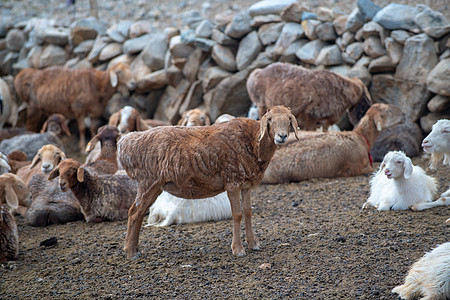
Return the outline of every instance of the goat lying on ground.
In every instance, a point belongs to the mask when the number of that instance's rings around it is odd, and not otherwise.
[[[289,141],[287,145],[277,149],[266,171],[262,183],[273,184],[277,183],[296,182],[313,178],[356,176],[373,172],[371,158],[369,154],[370,148],[382,129],[388,128],[400,122],[401,111],[395,106],[379,103],[373,105],[352,131],[342,132],[306,132],[302,131],[298,134],[300,141]]]
[[[250,75],[247,81],[247,89],[251,100],[258,108],[259,116],[263,115],[268,108],[277,105],[283,105],[291,108],[292,112],[296,117],[302,129],[310,131],[320,127],[327,128],[338,121],[347,109],[353,114],[364,115],[371,103],[370,95],[364,83],[358,78],[350,79],[328,70],[310,70],[296,65],[276,62],[262,69],[256,69]],[[359,108],[359,103],[365,108]]]
[[[121,84],[132,90],[137,86],[131,73],[129,65],[124,63],[119,63],[105,71],[100,71],[94,68],[78,69],[72,69],[61,67],[51,67],[43,70],[25,69],[20,72],[15,79],[15,86],[18,94],[22,101],[27,102],[27,122],[26,126],[28,130],[37,131],[42,121],[40,120],[53,113],[60,113],[69,119],[76,119],[80,136],[79,141],[80,150],[85,150],[85,125],[84,120],[86,116],[96,119],[102,115],[108,102]],[[95,132],[94,128],[90,130]]]
[[[399,294],[400,298],[405,299],[415,299],[418,297],[422,297],[419,299],[450,299],[450,242],[442,244],[425,255],[415,263],[411,267],[403,285],[397,286],[391,292]]]
[[[97,175],[85,168],[78,162],[72,159],[66,159],[59,164],[50,174],[48,180],[51,180],[59,176],[59,186],[64,193],[70,189],[80,204],[86,222],[98,222],[118,220],[123,220],[127,218],[127,213],[136,196],[137,188],[135,183],[127,175]]]
[[[0,197],[6,193],[9,194],[18,199],[18,203],[17,207],[11,207],[11,213],[15,214],[19,214],[25,217],[27,210],[31,203],[31,194],[27,186],[17,175],[9,173],[5,173],[0,176],[0,184],[3,188],[0,191]]]
[[[415,204],[425,202],[431,202],[437,190],[436,180],[426,174],[424,170],[418,166],[413,165],[411,159],[402,152],[396,151],[391,151],[386,154],[383,161],[380,165],[379,171],[371,178],[371,191],[370,196],[367,201],[363,206],[364,208],[371,204],[379,210],[404,210]]]
[[[296,135],[298,130],[295,116],[285,107],[277,106],[268,111],[260,122],[244,118],[237,118],[225,123],[208,126],[180,127],[158,127],[142,132],[131,132],[119,140],[119,161],[129,176],[138,181],[138,195],[128,214],[128,228],[124,248],[129,259],[136,255],[140,230],[143,219],[149,208],[163,190],[181,198],[204,198],[213,196],[226,191],[230,201],[233,219],[233,240],[231,246],[233,254],[241,256],[245,253],[240,237],[240,225],[242,217],[240,195],[242,198],[248,246],[252,249],[259,249],[259,244],[253,232],[251,221],[251,207],[250,190],[260,182],[277,146],[286,143],[291,125]]]
[[[427,137],[423,140],[422,145],[424,151],[431,154],[431,167],[436,168],[439,162],[442,161],[444,165],[450,166],[450,120],[443,119],[438,121],[433,125],[432,130]],[[441,194],[440,198],[433,202],[429,203],[423,203],[417,204],[412,206],[411,209],[416,210],[422,210],[437,206],[450,205],[450,188],[447,191]]]

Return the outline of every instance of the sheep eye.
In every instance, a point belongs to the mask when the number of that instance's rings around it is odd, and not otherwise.
[[[402,163],[402,161],[398,161],[395,163],[400,164]]]

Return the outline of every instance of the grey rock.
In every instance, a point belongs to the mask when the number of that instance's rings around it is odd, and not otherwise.
[[[345,52],[342,52],[342,56],[343,62],[347,64],[352,65],[356,63],[356,60],[354,59]]]
[[[342,44],[345,48],[346,47],[355,41],[355,34],[350,32],[345,32],[342,36]]]
[[[129,31],[129,38],[133,39],[145,34],[151,32],[152,28],[151,24],[149,21],[145,20],[140,20],[135,22],[130,26]]]
[[[68,44],[70,31],[66,28],[58,27],[59,28],[49,27],[51,28],[46,28],[46,29],[42,34],[42,40],[47,43],[56,45],[60,46],[64,46]]]
[[[421,84],[416,82],[407,81],[397,78],[390,74],[379,74],[372,77],[372,83],[369,90],[372,97],[373,102],[381,102],[395,105],[401,109],[407,116],[411,120],[415,122],[420,118],[424,111],[431,94],[427,89],[425,84]]]
[[[118,43],[110,43],[102,49],[99,56],[99,60],[102,61],[107,61],[122,54],[122,44]]]
[[[351,68],[349,67],[351,66],[343,65],[337,65],[339,66],[335,66],[327,67],[327,71],[328,70],[346,77],[348,77],[348,74]]]
[[[181,32],[180,36],[181,38],[181,42],[182,42],[188,45],[193,45],[194,42],[196,38],[195,32],[196,31],[192,29],[188,29]]]
[[[195,46],[201,49],[206,52],[210,52],[212,51],[212,47],[216,44],[216,42],[210,39],[197,37],[194,41],[194,46]]]
[[[296,52],[296,56],[303,62],[314,64],[319,53],[322,48],[328,45],[326,42],[319,40],[315,40],[307,43],[303,46]]]
[[[347,22],[345,27],[346,31],[354,33],[360,29],[363,25],[364,24],[364,20],[358,8],[355,8],[350,14],[347,19]]]
[[[385,49],[382,45],[380,38],[375,36],[369,36],[364,42],[363,44],[364,52],[372,58],[376,58],[378,57],[386,54],[386,50]]]
[[[202,38],[210,38],[212,34],[212,30],[213,30],[215,26],[214,25],[211,21],[207,20],[203,20],[197,27],[195,31],[196,36]]]
[[[293,0],[263,0],[265,1],[260,1],[254,4],[249,7],[248,11],[251,16],[261,15],[274,14],[279,14],[287,7],[293,3],[297,1]]]
[[[439,60],[443,60],[449,58],[450,58],[450,49],[446,49],[439,57]]]
[[[204,59],[204,55],[205,56],[203,52],[200,48],[196,48],[191,54],[188,58],[185,65],[184,66],[182,71],[184,76],[188,81],[192,83],[196,81],[197,79],[197,74],[199,70],[201,64]]]
[[[369,0],[358,0],[357,2],[357,6],[360,12],[361,17],[364,21],[365,22],[370,21],[381,9],[382,8],[376,5],[371,1]]]
[[[333,21],[334,28],[338,36],[342,36],[345,32],[346,34],[346,25],[348,20],[348,16],[344,15],[339,15],[341,16],[337,16]]]
[[[221,44],[216,44],[215,46],[214,44],[212,51],[211,56],[218,65],[224,69],[228,71],[233,72],[237,70],[235,55],[232,50],[228,47],[220,45]]]
[[[429,73],[427,77],[426,83],[427,83],[428,90],[434,93],[445,96],[450,96],[450,59],[444,59],[439,62]]]
[[[261,26],[258,30],[258,35],[261,42],[264,46],[271,44],[277,41],[284,24],[282,23],[268,23],[270,24],[265,24]]]
[[[383,42],[386,36],[386,31],[382,26],[377,23],[371,21],[363,25],[362,30],[362,35],[364,39],[366,39],[370,36],[376,36],[380,38]]]
[[[295,22],[300,23],[301,21],[302,13],[307,10],[300,4],[301,3],[295,2],[284,8],[282,12],[280,14],[282,20],[288,22]]]
[[[238,44],[238,41],[228,36],[219,30],[217,29],[213,29],[212,32],[211,39],[222,45],[227,46],[234,46]]]
[[[333,22],[325,22],[320,24],[316,27],[316,31],[318,38],[324,41],[329,42],[334,42],[338,36],[337,35],[335,31]]]
[[[149,37],[148,42],[144,49],[142,50],[143,54],[143,60],[146,65],[150,67],[153,71],[162,69],[164,66],[164,60],[165,54],[168,49],[167,39],[165,34],[158,32],[160,33],[151,33]]]
[[[117,29],[118,25],[116,24],[114,24],[114,25],[108,28],[106,32],[107,36],[111,38],[111,40],[118,43],[122,43],[126,40],[126,36],[122,35],[120,31]]]
[[[147,44],[149,40],[151,35],[150,34],[146,34],[136,38],[130,39],[124,42],[123,47],[123,52],[130,55],[137,53],[143,50]]]
[[[42,54],[43,50],[43,47],[38,45],[32,47],[28,53],[27,58],[28,65],[33,68],[40,68],[40,58]],[[18,58],[18,54],[16,52],[16,54]],[[13,52],[8,52],[11,53],[15,53]]]
[[[394,3],[390,3],[379,11],[373,18],[373,21],[376,22],[385,28],[389,30],[403,29],[417,32],[418,28],[414,21],[414,19],[418,12],[416,8],[406,5],[398,4]]]
[[[404,45],[406,41],[410,36],[411,38],[411,34],[404,30],[395,30],[393,31],[392,31],[390,36],[397,42],[402,45]]]
[[[387,53],[394,64],[398,64],[402,56],[403,52],[403,45],[395,41],[392,37],[389,37],[385,39],[385,45]]]
[[[280,55],[282,55],[291,44],[295,41],[303,37],[304,36],[304,32],[303,28],[300,24],[292,22],[289,22],[284,25],[278,38],[275,44],[275,52]]]
[[[414,21],[422,30],[430,36],[434,38],[440,38],[444,35],[450,32],[450,24],[442,13],[433,11],[428,7],[424,5],[417,5],[416,9],[417,8],[419,12],[415,17]]]
[[[317,15],[314,13],[306,11],[304,11],[301,16],[301,20],[303,21],[308,20],[317,20]]]
[[[89,53],[87,58],[89,62],[93,63],[97,62],[101,51],[105,46],[106,48],[107,43],[104,42],[100,35],[99,34],[95,40],[91,50]]]
[[[329,8],[325,7],[318,7],[316,11],[317,17],[317,19],[323,22],[333,22],[333,21],[336,17],[336,16],[333,10]]]
[[[310,40],[305,39],[301,39],[293,42],[289,45],[287,49],[282,53],[281,54],[277,52],[277,54],[280,54],[279,61],[283,62],[292,63],[296,63],[298,59],[296,55],[296,52]]]
[[[159,102],[154,115],[154,118],[159,120],[166,121],[172,124],[176,124],[180,117],[178,112],[181,105],[191,85],[191,84],[188,80],[182,79],[176,87],[168,86],[166,87],[162,96],[160,97]]]
[[[238,70],[242,70],[246,68],[257,56],[261,52],[262,44],[258,35],[256,31],[252,31],[245,37],[241,40],[236,56],[236,65]]]
[[[302,26],[304,30],[306,37],[311,40],[315,40],[319,38],[318,37],[316,30],[317,28],[321,23],[321,22],[317,20],[307,20],[302,22]]]
[[[233,74],[217,66],[212,66],[206,70],[202,83],[203,92],[205,93],[216,86],[220,81],[229,76]]]
[[[348,75],[348,77],[353,78],[355,77],[360,79],[366,86],[369,86],[372,80],[372,76],[366,67],[362,66],[354,66],[349,70]]]
[[[163,69],[156,71],[148,74],[138,81],[136,91],[141,93],[148,92],[152,90],[158,89],[162,88],[167,85],[167,80],[166,71]]]
[[[67,59],[67,57],[66,53],[64,49],[56,45],[50,45],[52,44],[45,46],[40,57],[40,65],[39,63],[40,68],[45,68],[51,66],[60,65],[64,65]]]
[[[388,55],[383,55],[371,61],[368,68],[369,72],[373,74],[374,73],[380,73],[391,72],[395,71],[396,66],[392,61]]]
[[[238,14],[234,16],[231,22],[227,26],[224,32],[224,33],[232,38],[238,39],[241,38],[254,29],[251,26],[251,17],[249,13],[245,11],[245,12],[238,13]]]
[[[251,26],[255,28],[258,28],[265,24],[272,23],[278,23],[283,21],[279,15],[269,14],[271,15],[260,15],[252,17]]]
[[[16,29],[12,29],[7,33],[6,38],[6,44],[7,48],[13,51],[19,51],[25,43],[26,37],[25,33],[21,30]]]
[[[204,20],[199,11],[195,10],[191,10],[189,11],[183,12],[180,14],[180,18],[182,26],[183,27],[187,26],[190,28],[194,29]]]
[[[369,57],[364,55],[354,64],[354,68],[355,66],[359,66],[368,67],[372,59]]]
[[[404,48],[402,57],[397,67],[395,75],[397,78],[409,81],[417,82],[423,84],[426,82],[428,74],[434,67],[437,64],[438,60],[433,41],[430,37],[425,34],[418,34],[407,39]]]
[[[14,73],[13,66],[18,60],[19,54],[16,52],[7,52],[7,53],[3,60],[1,61],[0,65],[0,69],[1,73],[8,74],[12,74]]]
[[[445,112],[440,112],[436,113],[432,112],[425,115],[420,118],[420,125],[422,129],[425,133],[429,133],[432,129],[432,125],[436,123],[438,120],[443,119],[450,119],[450,112],[448,111],[443,111]]]
[[[187,58],[194,51],[194,47],[185,43],[182,42],[181,37],[179,34],[178,36],[176,36],[172,37],[169,43],[169,49],[171,53],[174,57],[180,57]]]
[[[119,22],[117,26],[117,30],[120,34],[126,38],[130,37],[129,36],[130,29],[131,27],[135,22],[131,20],[124,20],[120,22]]]
[[[104,35],[107,29],[107,25],[106,22],[97,19],[93,17],[78,20],[71,24],[70,31],[70,35],[72,44],[76,46],[85,40],[91,39],[95,39],[97,35]]]
[[[450,97],[448,97],[440,95],[436,95],[427,103],[427,107],[430,112],[442,112],[448,108],[450,107]]]
[[[349,55],[350,57],[356,61],[357,60],[361,57],[364,52],[363,43],[359,42],[354,42],[356,43],[353,43],[348,46],[347,47],[345,53]]]
[[[331,46],[326,46],[321,49],[319,53],[315,62],[316,65],[332,66],[342,64],[343,62],[342,56],[340,51],[337,45],[329,45]]]

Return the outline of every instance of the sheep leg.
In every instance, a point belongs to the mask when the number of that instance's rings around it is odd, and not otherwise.
[[[85,131],[86,127],[84,121],[84,116],[78,116],[76,117],[79,133],[79,145],[80,149],[84,154],[85,150]]]
[[[432,202],[428,202],[418,203],[411,206],[410,207],[411,210],[415,211],[419,211],[427,209],[438,206],[443,206],[450,205],[450,197],[442,197]]]
[[[233,235],[232,242],[231,246],[233,255],[240,256],[245,255],[245,251],[242,245],[240,235],[240,225],[242,218],[242,212],[240,202],[240,193],[239,189],[234,191],[226,191],[229,198],[232,213],[233,221]]]
[[[142,225],[143,220],[150,207],[161,193],[161,183],[157,182],[153,182],[148,189],[142,188],[141,184],[138,186],[138,190],[135,201],[128,211],[128,217],[127,234],[126,234],[124,250],[127,254],[128,259],[132,258],[136,256],[140,230]]]
[[[244,189],[241,191],[243,203],[244,216],[245,220],[246,238],[248,245],[249,248],[253,250],[260,250],[260,246],[259,243],[256,238],[252,227],[252,213],[250,189]]]

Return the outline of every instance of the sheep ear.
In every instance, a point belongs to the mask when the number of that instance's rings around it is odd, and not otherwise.
[[[71,135],[70,131],[66,123],[67,122],[62,121],[64,122],[61,122],[61,127],[64,133],[66,133],[66,134],[69,138]]]
[[[84,167],[80,166],[77,171],[77,179],[79,182],[83,182],[84,180]]]
[[[57,165],[62,161],[66,159],[65,153],[63,152],[58,152],[57,155],[58,153],[59,160],[57,164]]]
[[[118,112],[116,112],[112,114],[109,119],[108,124],[109,125],[116,126],[116,128],[119,124],[119,117],[120,113]]]
[[[88,143],[85,149],[85,152],[90,152],[95,147],[99,140],[98,134],[94,136]]]
[[[11,171],[11,169],[10,165],[9,165],[6,157],[0,157],[0,166],[4,167],[5,168],[9,171]]]
[[[298,124],[296,118],[292,113],[289,118],[290,119],[290,123],[294,130],[294,134],[297,140],[299,140],[298,133],[299,127],[298,129]]]
[[[411,177],[413,170],[413,165],[411,160],[408,156],[404,161],[404,178],[407,179]]]
[[[261,118],[260,125],[260,132],[259,141],[261,141],[265,134],[267,130],[268,125],[267,114],[267,113]]]
[[[46,131],[48,123],[48,118],[44,123],[42,128],[40,132],[40,133],[44,133]]]
[[[17,209],[18,207],[18,199],[16,194],[14,190],[11,186],[12,185],[6,185],[5,188],[5,196],[7,204],[13,209]]]
[[[118,84],[118,77],[115,71],[113,70],[112,69],[109,73],[110,77],[110,82],[112,87],[116,87]]]
[[[33,160],[31,164],[30,169],[33,169],[41,160],[41,159],[38,153],[33,159]]]
[[[59,176],[60,175],[58,166],[52,171],[51,171],[48,177],[48,180],[51,180]]]
[[[184,112],[180,120],[177,125],[182,126],[186,126],[187,122],[187,112]]]
[[[382,120],[380,115],[378,114],[377,113],[374,117],[374,121],[377,128],[377,131],[381,132],[382,130]]]
[[[380,163],[379,169],[377,173],[378,174],[382,172],[385,166],[385,161],[384,158],[381,164]]]
[[[206,126],[211,125],[211,123],[210,119],[206,114],[205,117],[205,125],[208,125]]]

